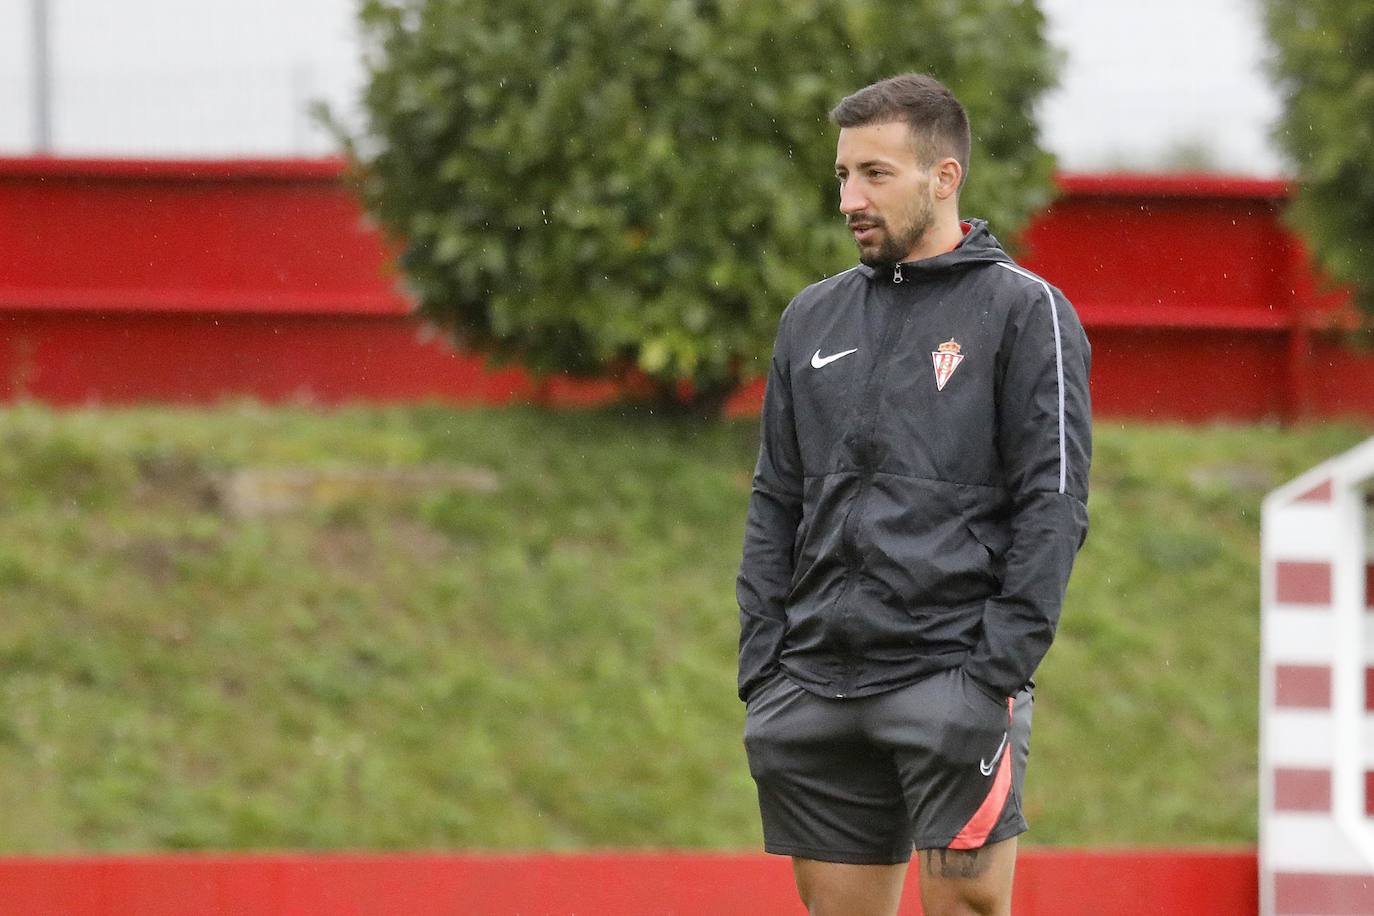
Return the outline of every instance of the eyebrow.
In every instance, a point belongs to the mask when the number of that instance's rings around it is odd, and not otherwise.
[[[887,160],[879,159],[873,159],[858,163],[855,167],[856,170],[862,170],[873,167],[878,166],[889,168],[893,168],[894,164]],[[841,163],[837,162],[835,168],[837,172],[844,167]]]

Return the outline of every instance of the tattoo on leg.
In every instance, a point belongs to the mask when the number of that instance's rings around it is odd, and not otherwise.
[[[982,876],[989,866],[989,857],[980,855],[981,849],[961,850],[938,848],[923,850],[924,871],[931,876],[943,878],[975,879]]]

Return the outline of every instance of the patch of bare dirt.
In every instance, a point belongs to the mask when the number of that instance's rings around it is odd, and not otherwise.
[[[250,518],[286,514],[307,509],[328,509],[356,501],[389,502],[432,494],[436,491],[449,490],[489,493],[500,489],[500,479],[488,469],[442,465],[399,468],[246,468],[224,475],[214,483],[218,502],[231,517]]]

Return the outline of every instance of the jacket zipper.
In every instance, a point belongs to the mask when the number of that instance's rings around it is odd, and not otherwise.
[[[863,559],[859,546],[858,528],[862,523],[862,511],[876,468],[876,461],[872,451],[876,430],[877,415],[881,400],[882,380],[897,340],[901,337],[910,314],[909,310],[902,311],[895,295],[888,306],[891,310],[880,333],[873,369],[861,390],[868,411],[861,409],[857,427],[858,437],[855,441],[855,451],[863,457],[858,490],[841,524],[841,545],[848,557],[849,573],[835,603],[842,608],[840,616],[841,623],[850,616],[847,601]],[[843,699],[852,686],[849,682],[853,678],[852,661],[842,661],[844,672],[844,689],[834,695]],[[899,264],[894,268],[894,282],[902,282]],[[848,644],[847,627],[840,630],[846,631],[843,641]]]

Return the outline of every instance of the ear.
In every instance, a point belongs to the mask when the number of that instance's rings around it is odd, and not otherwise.
[[[963,176],[963,170],[958,161],[950,156],[937,161],[932,169],[932,176],[935,182],[934,193],[937,199],[944,200],[957,195]]]

